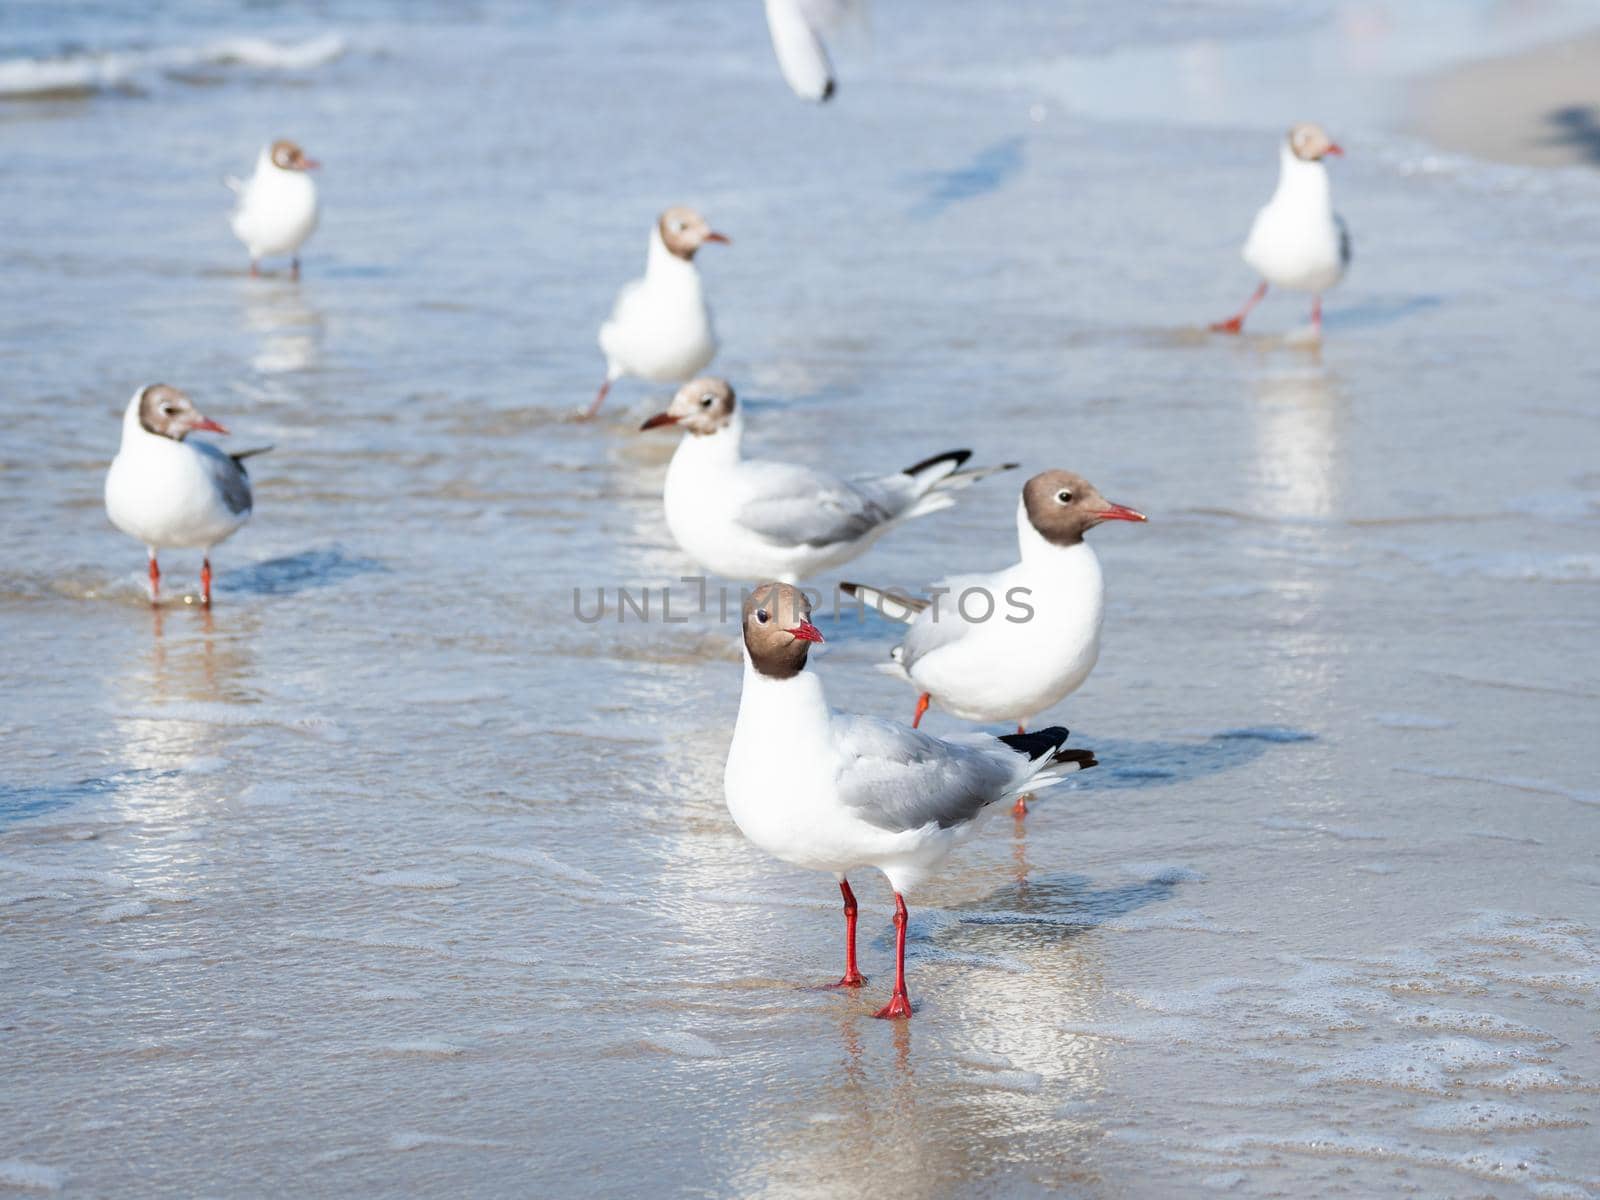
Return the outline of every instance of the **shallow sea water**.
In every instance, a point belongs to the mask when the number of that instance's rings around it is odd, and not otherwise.
[[[1394,135],[1373,95],[1417,59],[1413,25],[1389,6],[1010,5],[982,26],[886,1],[841,41],[838,103],[806,108],[778,83],[757,5],[330,6],[310,25],[262,8],[162,4],[137,28],[119,8],[21,6],[6,60],[73,47],[122,52],[86,93],[0,101],[10,220],[0,244],[1,524],[0,1188],[101,1195],[432,1193],[781,1196],[1600,1195],[1600,874],[1593,654],[1600,622],[1598,175],[1479,166]],[[754,445],[867,472],[964,444],[986,459],[1075,468],[1152,522],[1096,531],[1110,593],[1104,656],[1089,684],[1055,713],[1104,765],[1040,801],[1024,825],[1000,815],[911,906],[913,1022],[874,1022],[893,972],[888,888],[862,873],[864,995],[810,989],[838,975],[842,928],[833,881],[762,858],[722,808],[720,774],[741,678],[733,630],[711,611],[660,621],[662,585],[682,615],[695,594],[659,512],[670,439],[633,433],[663,392],[624,383],[595,426],[571,421],[602,373],[593,336],[660,206],[691,201],[735,240],[702,256],[731,378],[749,403]],[[181,385],[256,458],[256,519],[219,552],[215,611],[184,605],[198,561],[164,556],[172,603],[149,609],[142,551],[106,524],[99,493],[128,395],[155,378]],[[1310,44],[1305,87],[1337,99],[1337,68],[1372,86],[1319,112],[1349,151],[1334,180],[1357,250],[1319,351],[1293,338],[1304,308],[1272,297],[1238,341],[1202,333],[1250,290],[1236,246],[1271,185],[1286,85],[1234,73],[1251,44],[1274,63]],[[283,133],[323,160],[324,217],[299,282],[246,277],[219,181]],[[888,538],[843,574],[903,586],[1010,561],[1018,471]],[[835,704],[909,718],[913,694],[878,671],[894,630],[825,612],[822,670]],[[1534,36],[1496,5],[1471,7],[1449,45],[1478,53]],[[572,595],[652,587],[655,620],[577,620]],[[1163,52],[1195,103],[1159,117],[1147,96]]]

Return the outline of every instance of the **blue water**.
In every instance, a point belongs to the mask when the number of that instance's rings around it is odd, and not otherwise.
[[[0,746],[0,1182],[81,1194],[985,1195],[1372,1194],[1590,1194],[1600,952],[1593,739],[1600,529],[1593,358],[1600,176],[1474,164],[1403,136],[1396,101],[1415,72],[1574,26],[1583,11],[1335,4],[877,4],[834,36],[838,99],[812,108],[784,90],[756,3],[387,5],[11,5],[0,34],[0,153],[7,165],[0,294]],[[701,257],[732,378],[760,450],[867,472],[957,446],[1025,467],[883,541],[853,572],[905,587],[1010,561],[1020,477],[1066,465],[1153,520],[1094,533],[1110,589],[1104,656],[1087,686],[1052,715],[1100,753],[1101,770],[985,831],[912,906],[910,1027],[873,1021],[893,952],[887,889],[862,876],[864,996],[808,990],[839,971],[835,884],[764,858],[739,837],[721,804],[720,771],[739,691],[738,651],[714,604],[685,623],[575,619],[573,588],[695,591],[659,512],[669,437],[634,432],[664,396],[627,382],[593,426],[573,422],[604,370],[593,336],[663,205],[692,202],[735,239]],[[128,395],[161,378],[255,446],[256,518],[217,553],[216,608],[197,610],[194,556],[164,557],[172,603],[149,609],[142,551],[106,523],[100,493]],[[1295,340],[1302,303],[1272,296],[1236,342],[1203,333],[1252,287],[1236,249],[1272,182],[1280,128],[1316,114],[1350,151],[1333,183],[1357,246],[1319,352]],[[220,181],[280,135],[321,159],[325,213],[299,281],[248,278]],[[913,695],[878,671],[893,630],[836,620],[818,664],[835,704],[909,718]],[[80,85],[24,97],[34,55],[61,55]]]

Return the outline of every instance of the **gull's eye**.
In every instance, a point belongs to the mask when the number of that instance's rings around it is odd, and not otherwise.
[[[676,233],[682,233],[686,231],[687,227],[687,223],[681,220],[677,220],[671,223],[671,229]]]
[[[1072,500],[1072,493],[1068,490],[1064,489],[1057,492],[1056,498],[1060,504],[1069,504]]]
[[[162,414],[169,417],[176,415],[178,411],[174,405],[170,404],[163,404],[160,410]]]
[[[764,624],[769,621],[769,614],[764,609],[759,609],[754,613],[758,623]]]
[[[700,403],[702,408],[709,408],[715,403],[715,396],[711,394],[706,394],[702,396]]]

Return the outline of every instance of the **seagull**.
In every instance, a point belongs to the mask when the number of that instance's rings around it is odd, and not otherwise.
[[[729,578],[753,581],[776,578],[789,584],[855,558],[888,530],[903,521],[952,506],[951,491],[1017,464],[962,470],[972,451],[957,450],[935,455],[893,474],[845,479],[799,464],[742,458],[744,420],[732,387],[720,378],[698,378],[680,388],[666,411],[644,421],[641,430],[675,425],[685,432],[668,468],[663,497],[667,524],[679,546],[704,568]]]
[[[1023,487],[1017,515],[1020,562],[995,573],[951,577],[930,588],[930,598],[914,598],[887,589],[845,582],[840,590],[911,628],[883,668],[920,690],[911,727],[918,727],[931,702],[968,721],[1016,723],[1019,735],[1030,720],[1082,686],[1099,657],[1104,595],[1100,563],[1083,535],[1106,520],[1145,522],[1144,514],[1106,500],[1084,477],[1065,470],[1048,470],[1031,478]],[[1026,814],[1026,797],[1019,797],[1014,812]]]
[[[1343,156],[1344,150],[1317,124],[1301,123],[1292,127],[1280,147],[1280,177],[1272,199],[1258,212],[1241,255],[1263,280],[1237,315],[1212,325],[1212,331],[1238,334],[1246,317],[1265,295],[1269,284],[1313,294],[1312,323],[1316,338],[1322,337],[1322,294],[1340,282],[1351,261],[1351,241],[1346,223],[1332,210],[1329,178],[1323,160],[1328,155]]]
[[[704,218],[691,208],[679,206],[663,211],[651,232],[644,277],[629,282],[618,293],[610,319],[599,330],[599,343],[608,364],[603,385],[584,416],[590,419],[598,412],[615,380],[631,375],[651,381],[681,383],[695,376],[709,364],[717,351],[717,339],[694,257],[704,243],[730,243],[728,236],[712,230]]]
[[[225,427],[199,413],[186,393],[165,384],[153,384],[136,391],[125,411],[121,446],[107,473],[104,499],[110,520],[117,528],[147,545],[152,603],[159,603],[158,550],[166,548],[203,548],[205,552],[201,575],[201,604],[211,605],[210,549],[234,534],[251,516],[253,494],[242,460],[267,448],[230,455],[208,442],[186,440],[196,430],[227,434]]]
[[[765,12],[774,49],[783,77],[794,93],[802,99],[815,102],[826,102],[836,91],[830,60],[817,30],[816,0],[765,0]]]
[[[299,249],[317,227],[319,209],[316,186],[309,173],[321,164],[307,157],[296,143],[282,138],[261,150],[253,175],[245,182],[229,175],[224,181],[238,197],[230,222],[234,233],[245,245],[251,258],[251,275],[260,275],[260,259],[271,256],[291,255],[291,277],[299,278]]]
[[[954,847],[967,839],[996,803],[1060,781],[1068,774],[1097,765],[1092,750],[1064,748],[1069,732],[1061,727],[998,737],[977,733],[943,740],[882,719],[831,710],[818,677],[806,670],[810,644],[822,641],[803,593],[785,583],[767,582],[754,589],[743,605],[744,678],[739,710],[725,768],[725,795],[730,814],[745,837],[772,856],[809,869],[832,872],[839,882],[846,923],[846,970],[836,987],[862,987],[855,951],[857,904],[846,873],[860,867],[874,867],[886,876],[895,895],[896,981],[890,1002],[875,1014],[878,1018],[904,1018],[913,1015],[905,981],[906,895],[927,880]]]

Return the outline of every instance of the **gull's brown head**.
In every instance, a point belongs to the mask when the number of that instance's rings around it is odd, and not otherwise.
[[[273,164],[283,170],[306,171],[315,169],[321,164],[305,155],[299,144],[287,139],[280,139],[274,142],[270,150],[270,157]]]
[[[163,384],[154,384],[144,388],[140,394],[139,409],[140,424],[147,432],[181,442],[190,432],[205,431],[227,434],[227,429],[199,413],[188,396],[177,388]]]
[[[1135,510],[1108,501],[1083,477],[1070,471],[1055,469],[1036,475],[1023,486],[1023,502],[1030,524],[1045,540],[1057,546],[1073,546],[1081,542],[1086,531],[1107,520],[1145,521],[1147,517]]]
[[[702,215],[693,209],[685,206],[674,206],[661,214],[657,224],[662,240],[671,253],[686,261],[692,260],[697,250],[703,245],[710,242],[727,244],[731,241],[727,236],[713,230]]]
[[[798,588],[785,583],[769,582],[757,586],[745,600],[742,612],[744,642],[752,663],[762,675],[776,679],[792,678],[805,668],[810,643],[824,641],[823,636],[809,620],[811,610],[809,602]]]
[[[702,377],[691,381],[680,388],[665,411],[649,418],[641,426],[642,431],[670,425],[677,426],[694,435],[705,436],[723,429],[732,421],[736,406],[735,391],[727,381],[713,377]]]
[[[1300,159],[1306,161],[1318,161],[1329,155],[1342,156],[1344,152],[1331,138],[1321,126],[1311,122],[1304,122],[1294,125],[1287,134],[1289,148]]]

